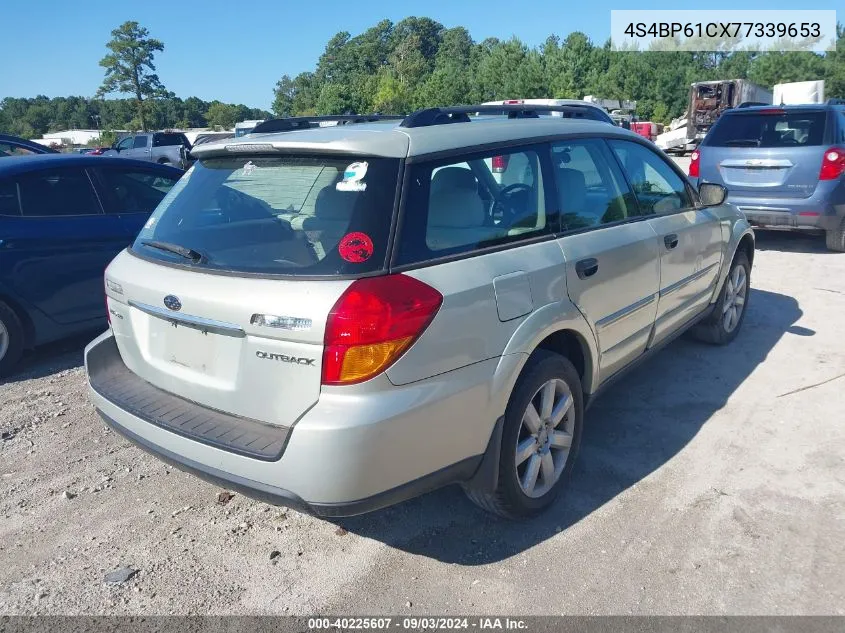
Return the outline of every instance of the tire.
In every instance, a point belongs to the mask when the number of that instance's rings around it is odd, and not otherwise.
[[[0,378],[8,376],[22,355],[24,344],[24,331],[21,322],[13,310],[5,302],[0,301]]]
[[[844,217],[837,229],[831,229],[826,231],[826,246],[828,250],[839,252],[845,252],[845,219]]]
[[[537,514],[552,504],[566,485],[573,469],[581,440],[584,412],[582,388],[577,371],[566,357],[539,349],[530,358],[511,395],[505,414],[499,460],[498,482],[495,491],[465,489],[468,497],[481,508],[498,516],[514,519],[526,518]],[[570,404],[553,430],[558,440],[569,444],[568,449],[555,447],[547,428],[541,427],[539,437],[535,440],[526,421],[529,404],[542,416],[543,391],[547,384],[552,384],[555,390],[552,400],[554,408],[561,407],[568,397]],[[534,486],[530,495],[522,482],[530,482],[529,468],[534,467]],[[518,444],[523,447],[522,455],[528,455],[517,465]],[[551,471],[549,462],[554,466],[553,474],[548,480],[544,474]]]
[[[171,162],[167,159],[159,159],[157,162],[158,164],[163,165],[171,165]]]
[[[693,336],[699,340],[716,345],[725,345],[729,343],[737,336],[746,315],[751,286],[751,268],[745,253],[739,252],[735,256],[712,313],[707,319],[692,329]],[[739,293],[732,290],[734,280],[744,278],[744,288]],[[727,310],[738,308],[738,313],[731,320],[727,317]],[[743,303],[738,303],[740,296]]]

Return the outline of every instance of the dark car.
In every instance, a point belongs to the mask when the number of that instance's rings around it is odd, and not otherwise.
[[[58,154],[56,150],[36,142],[30,141],[26,139],[10,135],[0,134],[0,157],[17,156],[23,156],[41,154]]]
[[[171,167],[127,159],[68,154],[47,154],[0,161],[0,376],[8,375],[25,349],[106,325],[103,282],[103,272],[114,256],[131,243],[157,205],[184,173]]]
[[[845,251],[845,106],[829,104],[744,107],[728,110],[721,115],[692,157],[689,177],[700,182],[711,182],[726,186],[729,192],[728,201],[741,209],[754,227],[824,232],[829,250]]]

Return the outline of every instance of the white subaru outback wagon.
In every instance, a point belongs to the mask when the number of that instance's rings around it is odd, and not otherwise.
[[[607,384],[688,329],[707,341],[724,345],[738,334],[747,306],[755,236],[742,214],[724,202],[725,188],[708,183],[695,192],[681,171],[648,141],[621,128],[575,116],[539,117],[520,106],[505,106],[508,117],[467,117],[484,109],[476,106],[419,111],[404,120],[264,133],[195,147],[196,163],[165,197],[131,247],[110,263],[105,280],[110,329],[85,348],[91,398],[105,422],[146,450],[201,477],[264,500],[328,517],[367,512],[451,483],[460,483],[474,502],[501,516],[526,517],[550,505],[564,488],[577,455],[587,403]]]

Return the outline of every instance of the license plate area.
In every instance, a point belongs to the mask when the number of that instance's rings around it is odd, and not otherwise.
[[[151,355],[168,363],[172,364],[204,374],[213,374],[214,360],[217,355],[217,336],[179,322],[151,317],[150,334]]]

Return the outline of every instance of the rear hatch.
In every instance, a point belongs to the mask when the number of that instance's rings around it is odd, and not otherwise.
[[[355,277],[384,270],[399,173],[399,159],[355,156],[238,156],[202,158],[165,197],[128,252],[122,253],[107,270],[106,281],[112,327],[122,359],[132,372],[159,388],[215,410],[288,427],[316,402],[320,393],[324,335],[328,314]]]
[[[723,114],[700,146],[700,176],[702,180],[724,184],[732,195],[743,197],[778,198],[809,198],[815,191],[824,154],[825,140],[826,112],[822,109],[810,109],[792,110],[777,108],[738,110]]]

